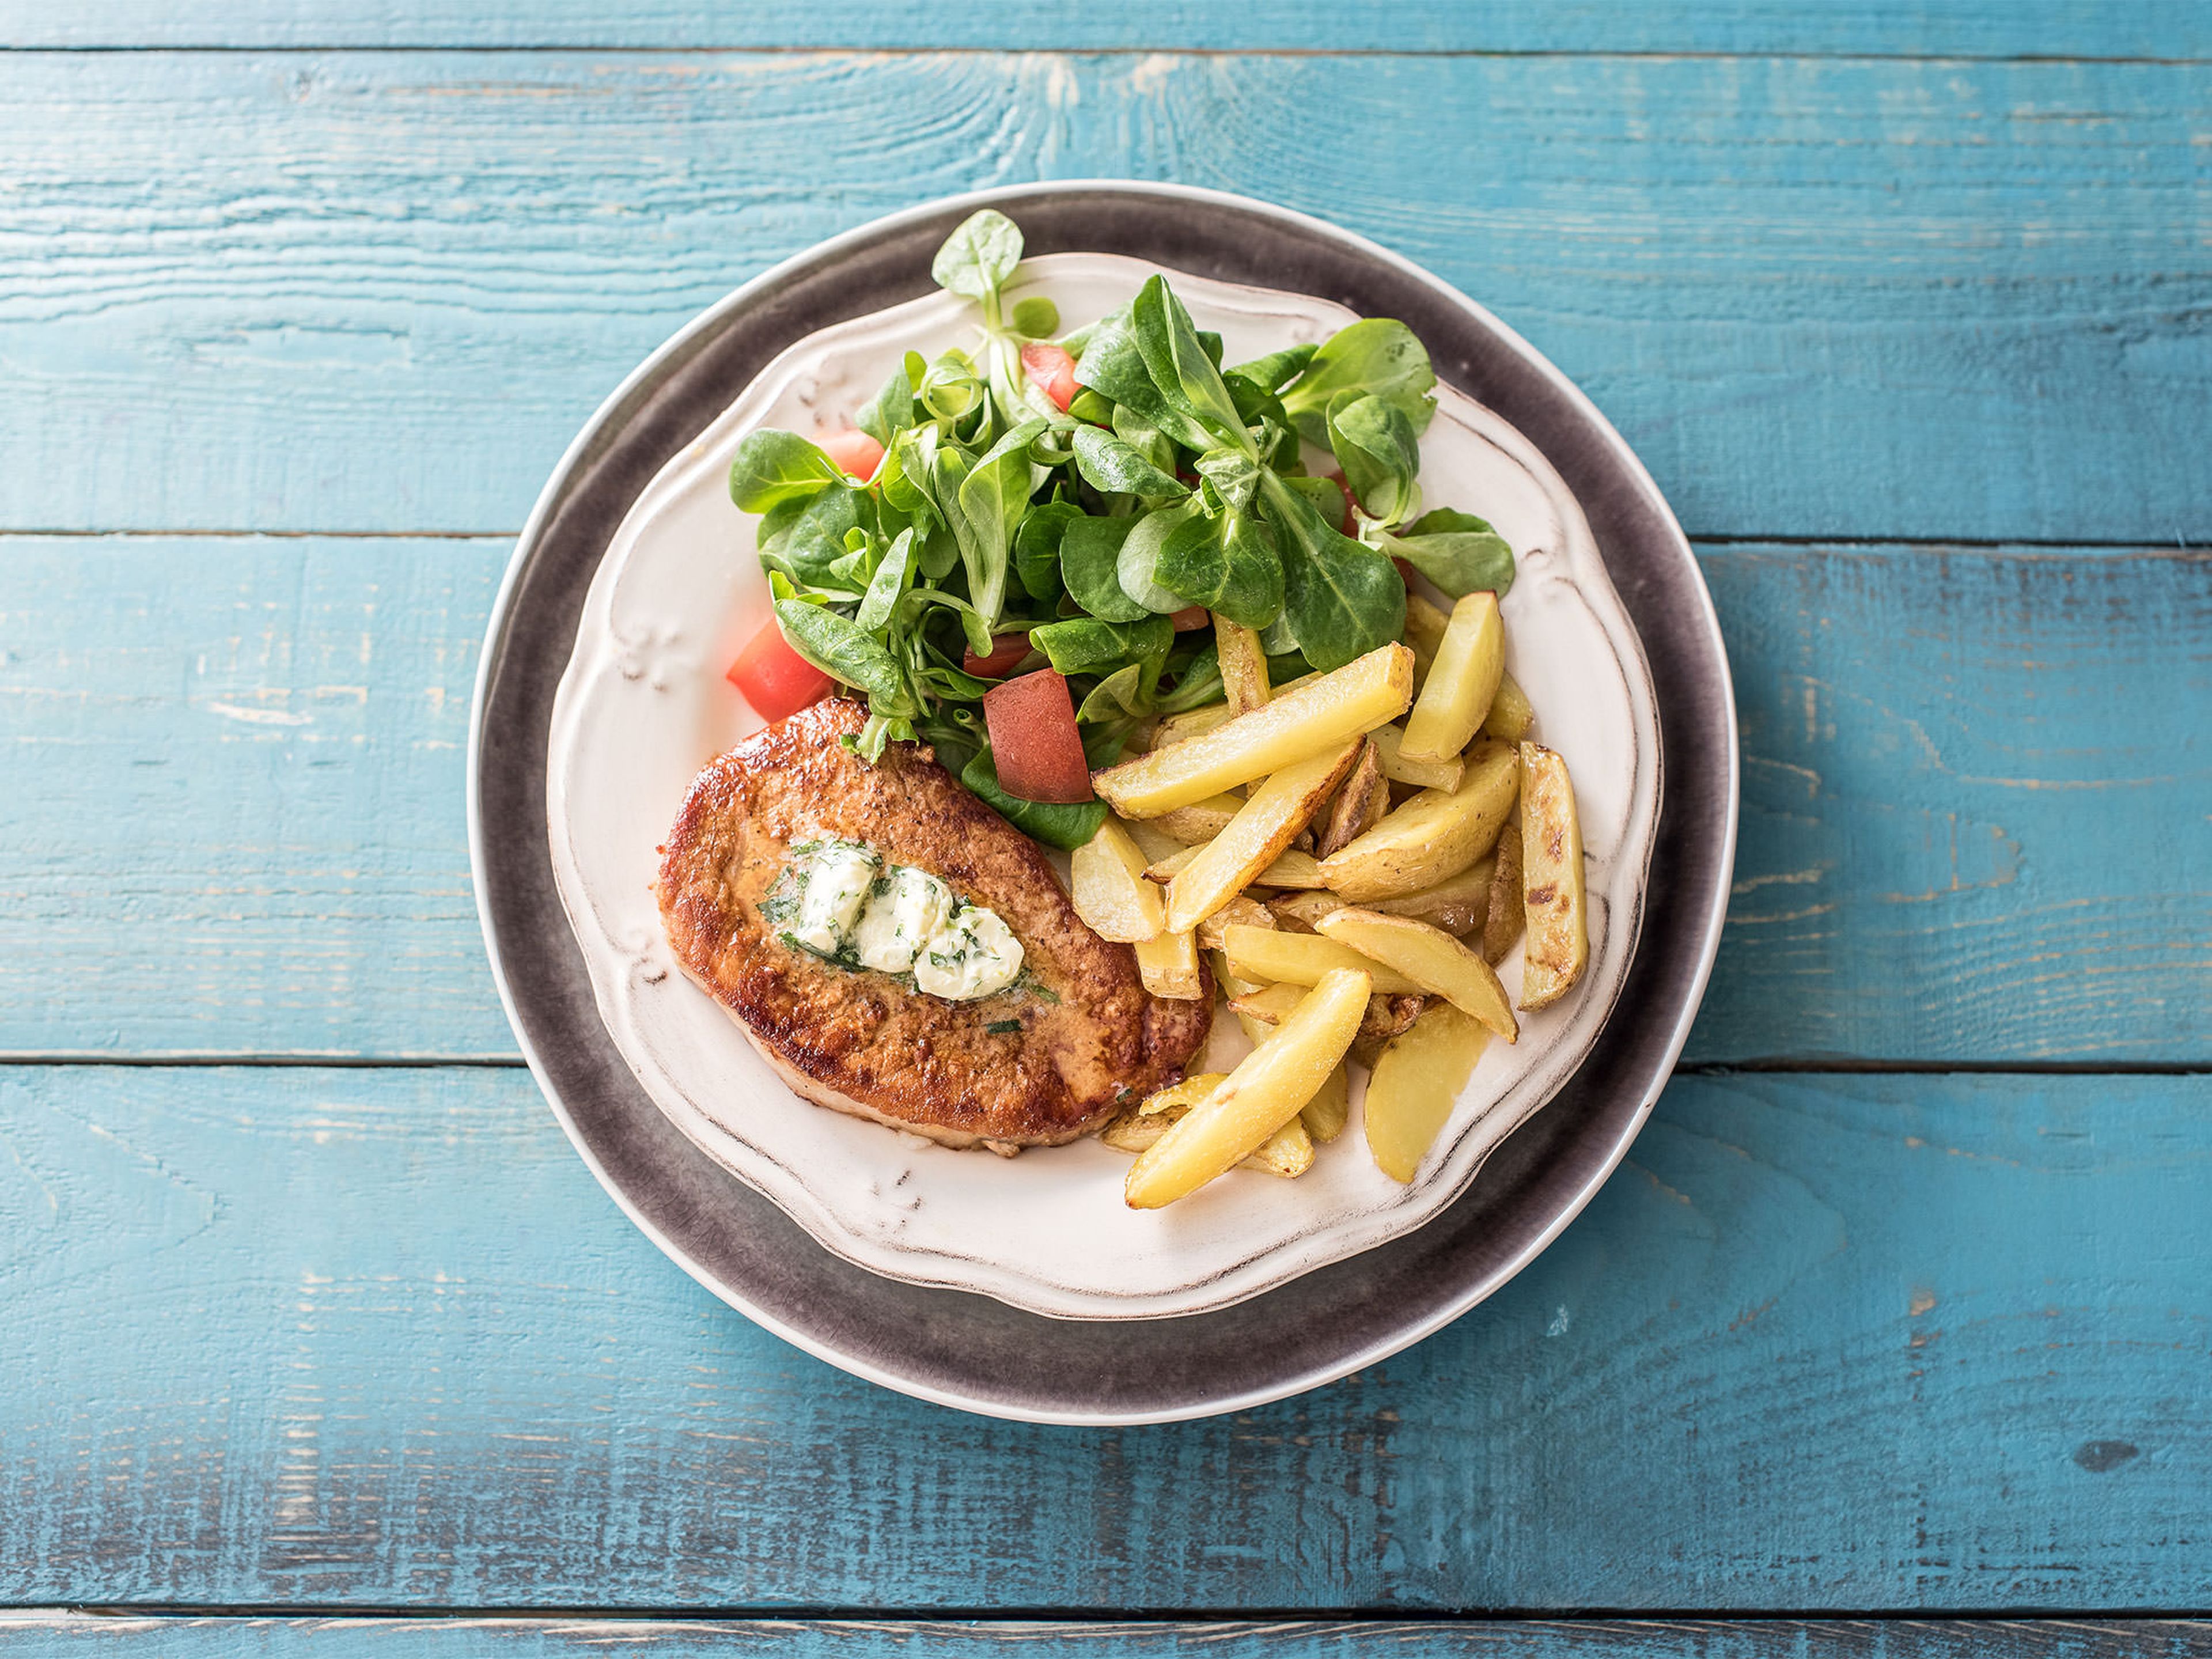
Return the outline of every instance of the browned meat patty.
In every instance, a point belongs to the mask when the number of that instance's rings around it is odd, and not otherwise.
[[[709,763],[694,781],[665,845],[658,889],[664,924],[681,965],[738,1018],[761,1052],[805,1098],[956,1144],[1059,1145],[1096,1128],[1126,1101],[1174,1081],[1208,1035],[1213,1000],[1161,1000],[1144,991],[1131,947],[1102,940],[1078,917],[1044,854],[915,744],[890,744],[878,764],[866,764],[838,742],[866,720],[858,704],[832,698],[768,728]],[[757,909],[787,863],[788,843],[824,835],[862,842],[890,860],[934,873],[964,898],[997,912],[1024,948],[1024,976],[1007,990],[969,1002],[937,999],[881,972],[847,970],[783,944]],[[989,1030],[1015,1019],[1018,1031]]]

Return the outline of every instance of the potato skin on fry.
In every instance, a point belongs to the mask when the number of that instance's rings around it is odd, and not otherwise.
[[[1321,864],[1324,884],[1346,900],[1357,902],[1407,894],[1459,873],[1490,851],[1518,791],[1518,768],[1511,746],[1480,739],[1468,750],[1466,772],[1456,791],[1425,790],[1385,817],[1380,823]]]
[[[1527,934],[1521,1008],[1537,1009],[1557,1000],[1578,981],[1587,964],[1589,950],[1585,908],[1583,848],[1571,781],[1563,757],[1543,745],[1524,741],[1520,747],[1522,803],[1522,886]]]

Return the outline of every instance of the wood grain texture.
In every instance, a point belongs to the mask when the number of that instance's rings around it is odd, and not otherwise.
[[[2212,1602],[2212,1431],[2200,1407],[2212,1345],[2212,1216],[2202,1079],[1713,1076],[1676,1079],[1624,1168],[1556,1245],[1485,1307],[1405,1356],[1292,1402],[1203,1422],[1125,1432],[1048,1429],[975,1419],[896,1397],[796,1354],[723,1308],[658,1255],[597,1189],[520,1070],[44,1067],[0,1069],[0,1577],[10,1601],[527,1607],[1261,1608],[2115,1609]]]
[[[1582,382],[1643,454],[1692,531],[1713,534],[2173,542],[2209,536],[2204,432],[2212,418],[2212,283],[2202,255],[2212,194],[2206,71],[2200,64],[1740,58],[823,53],[21,53],[0,57],[0,526],[512,532],[570,434],[623,374],[693,313],[773,260],[897,206],[992,181],[1117,173],[1236,188],[1333,217],[1420,260],[1497,310]]]
[[[580,0],[385,1],[374,5],[339,5],[330,0],[256,0],[247,4],[93,0],[78,7],[25,7],[0,23],[0,46],[20,47],[211,46],[237,47],[779,46],[902,48],[1316,50],[1360,52],[1840,53],[1851,55],[2177,58],[2212,55],[2212,28],[2198,9],[2151,0],[1954,0],[1937,8],[1908,0],[1860,0],[1808,8],[1792,0],[1644,0],[1628,7],[1520,0],[1340,0],[1248,8],[1192,5],[1188,0],[1127,0],[1112,6],[1039,6],[1024,0],[967,0],[957,6],[897,0],[834,9],[784,0],[725,7],[689,0],[642,0],[615,9]]]
[[[1841,1055],[1903,1060],[2098,1060],[2203,1064],[2212,1058],[2212,760],[2201,711],[2212,702],[2212,557],[2112,550],[1726,546],[1701,550],[1729,642],[1743,730],[1746,807],[1731,925],[1689,1058],[1719,1062]],[[496,541],[124,537],[0,539],[0,738],[14,787],[0,792],[0,1053],[501,1057],[515,1052],[485,969],[470,890],[462,810],[467,701],[484,617],[507,548]]]
[[[885,1619],[828,1620],[590,1619],[198,1618],[37,1612],[0,1615],[0,1641],[13,1657],[157,1650],[177,1659],[289,1659],[292,1655],[423,1654],[436,1659],[516,1659],[620,1650],[671,1659],[696,1655],[769,1653],[793,1659],[872,1659],[892,1655],[949,1659],[1143,1659],[1199,1651],[1224,1659],[1349,1659],[1381,1650],[1419,1659],[1429,1656],[1477,1654],[1506,1659],[1976,1659],[1996,1651],[2021,1659],[2191,1659],[2212,1651],[2212,1625],[2178,1620],[1458,1620],[1071,1622],[933,1622]]]

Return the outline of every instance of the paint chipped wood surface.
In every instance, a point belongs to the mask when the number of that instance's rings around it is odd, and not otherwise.
[[[2204,9],[2144,4],[1659,0],[1631,8],[1475,3],[748,6],[95,0],[0,17],[0,1603],[180,1608],[1061,1611],[1098,1623],[0,1616],[9,1653],[126,1645],[166,1652],[1091,1652],[2181,1655],[2212,1648],[2192,1623],[1778,1619],[1116,1624],[1117,1611],[2135,1611],[2212,1605],[2205,1067],[2212,1064],[2212,793],[2201,711],[2212,702],[2211,290],[2212,37]],[[506,538],[597,398],[690,314],[780,257],[914,199],[993,181],[1120,173],[1246,190],[1369,231],[1486,301],[1584,385],[1639,450],[1694,533],[1731,650],[1744,728],[1745,820],[1729,927],[1691,1059],[1828,1070],[1682,1076],[1593,1208],[1498,1297],[1414,1352],[1303,1399],[1215,1421],[1116,1433],[982,1423],[885,1395],[802,1357],[733,1316],[659,1256],[596,1188],[511,1057],[471,916],[459,793],[467,695]]]

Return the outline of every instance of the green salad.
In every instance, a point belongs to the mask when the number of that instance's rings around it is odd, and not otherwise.
[[[1423,502],[1418,441],[1435,411],[1429,355],[1401,322],[1364,319],[1328,339],[1224,367],[1220,337],[1198,329],[1164,277],[1155,274],[1117,311],[1066,331],[1051,300],[1005,298],[1023,256],[1020,230],[988,209],[956,229],[932,264],[939,285],[975,303],[976,335],[929,358],[911,350],[848,432],[815,441],[787,430],[756,430],[741,440],[730,471],[732,501],[761,519],[757,538],[782,643],[813,670],[866,696],[870,717],[854,744],[872,762],[890,740],[922,740],[972,790],[1036,839],[1066,848],[1089,841],[1105,814],[1087,781],[1158,717],[1222,700],[1217,629],[1252,629],[1273,683],[1340,666],[1401,636],[1409,568],[1449,597],[1510,585],[1512,551],[1483,519]],[[731,676],[764,715],[789,712],[791,676],[748,678],[743,658]],[[1335,471],[1316,475],[1306,459],[1324,451]]]

